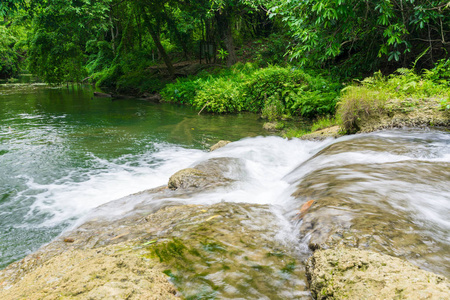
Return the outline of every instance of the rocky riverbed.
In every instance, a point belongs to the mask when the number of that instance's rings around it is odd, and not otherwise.
[[[392,181],[413,170],[428,169],[428,178],[439,180],[449,168],[446,163],[416,162],[382,164],[358,164],[342,165],[338,159],[344,152],[359,148],[358,143],[364,144],[364,149],[376,152],[390,148],[393,141],[368,136],[368,140],[347,140],[328,146],[289,174],[286,179],[292,186],[291,198],[294,204],[286,209],[280,209],[271,205],[222,202],[217,198],[214,204],[185,204],[184,199],[194,199],[203,192],[219,189],[225,190],[239,183],[245,171],[245,163],[238,158],[226,157],[209,159],[173,175],[168,185],[135,194],[103,205],[77,227],[65,233],[36,252],[0,271],[0,299],[173,299],[177,298],[316,299],[447,299],[450,294],[450,283],[444,275],[448,274],[448,246],[437,238],[431,238],[416,224],[392,209],[396,193],[392,194],[392,200],[376,204],[370,202],[372,192],[369,187],[357,191],[358,198],[350,187],[352,183],[367,180],[383,169],[383,180]],[[301,175],[309,165],[321,165],[325,159],[333,159],[334,165]],[[405,182],[415,185],[426,184],[416,177],[407,177]],[[410,261],[435,273],[420,269],[405,260]],[[285,235],[286,230],[293,231],[293,235]],[[377,194],[377,202],[384,197]],[[408,149],[399,152],[407,155]],[[396,145],[403,142],[395,139]]]

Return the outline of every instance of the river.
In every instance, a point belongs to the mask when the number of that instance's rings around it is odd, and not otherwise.
[[[144,189],[166,184],[169,176],[181,168],[186,167],[203,154],[204,150],[221,139],[236,140],[249,136],[258,136],[266,134],[258,117],[248,114],[233,116],[214,116],[206,114],[198,116],[196,111],[184,106],[168,104],[156,104],[134,99],[126,99],[113,101],[109,98],[94,98],[92,89],[85,87],[50,87],[40,84],[9,84],[0,86],[0,269],[30,253],[43,244],[48,242],[93,208],[107,202]]]
[[[311,254],[308,248],[318,244],[329,248],[342,244],[377,251],[406,259],[423,268],[446,276],[450,276],[450,133],[441,130],[429,129],[401,129],[349,136],[317,142],[269,136],[261,129],[262,121],[253,115],[230,115],[226,116],[200,115],[187,107],[165,104],[154,104],[134,99],[115,101],[103,98],[92,98],[92,91],[84,88],[52,88],[44,86],[9,85],[0,87],[0,167],[0,254],[2,267],[28,254],[85,218],[101,215],[114,221],[114,216],[140,205],[155,205],[159,202],[170,201],[191,204],[215,204],[224,202],[266,204],[278,219],[279,231],[273,236],[294,248],[301,260]],[[139,191],[167,184],[170,174],[203,161],[218,158],[233,158],[236,164],[228,176],[234,180],[230,185],[172,199],[135,196],[116,202],[111,201]],[[237,141],[214,152],[206,152],[207,148],[220,139]],[[268,213],[255,209],[254,216],[250,209],[245,216],[263,228],[266,224],[257,220]],[[313,203],[306,215],[299,217],[298,211],[305,202]],[[290,297],[298,297],[294,290]],[[107,203],[99,210],[94,208]],[[275,284],[274,291],[281,287]]]

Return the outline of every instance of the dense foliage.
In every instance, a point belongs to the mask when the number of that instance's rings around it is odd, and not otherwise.
[[[441,56],[447,56],[450,51],[450,3],[446,0],[402,0],[398,1],[380,0],[371,1],[349,0],[293,0],[289,1],[279,0],[271,0],[268,5],[271,16],[280,17],[289,29],[293,38],[293,46],[290,53],[292,58],[297,59],[303,64],[312,65],[341,65],[346,68],[345,72],[354,75],[362,70],[369,71],[374,71],[383,66],[409,66],[419,54],[428,48],[427,54],[422,61],[422,66],[431,67]]]
[[[298,115],[309,117],[334,113],[337,96],[340,88],[340,84],[317,74],[312,75],[300,69],[293,67],[285,67],[271,66],[261,69],[249,64],[239,64],[216,75],[204,75],[195,79],[187,78],[178,80],[174,83],[167,85],[162,91],[163,98],[168,101],[190,104],[200,109],[212,112],[225,113],[244,111],[262,112],[264,116],[270,119],[275,119],[284,115]]]
[[[382,70],[357,86],[347,87],[340,98],[339,114],[350,116],[342,119],[359,118],[358,112],[382,106],[388,98],[397,97],[431,97],[438,98],[443,109],[448,109],[449,101],[444,95],[449,77],[450,29],[450,5],[448,0],[401,0],[397,1],[383,0],[368,1],[350,0],[264,0],[47,0],[41,1],[10,0],[0,2],[0,56],[0,77],[14,76],[22,66],[49,83],[87,82],[122,93],[144,94],[160,91],[166,101],[192,105],[202,112],[229,113],[244,111],[255,112],[270,120],[299,116],[314,118],[331,115],[335,112],[342,83]],[[338,121],[332,117],[320,119],[319,127]],[[400,73],[387,77],[380,74],[390,73],[400,68]],[[182,61],[187,70],[179,70]]]
[[[19,15],[15,18],[9,19],[5,17],[0,23],[0,78],[6,78],[14,76],[19,72],[20,64],[24,59],[24,55],[26,51],[26,26],[24,26],[21,15]]]

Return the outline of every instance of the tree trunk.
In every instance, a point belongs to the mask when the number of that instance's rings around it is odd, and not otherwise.
[[[170,76],[174,78],[174,73],[175,73],[173,65],[162,44],[161,45],[160,37],[155,28],[149,19],[148,15],[147,14],[145,10],[143,16],[148,29],[151,36],[159,52],[165,63]]]
[[[224,41],[226,49],[228,53],[227,62],[227,66],[229,67],[233,65],[237,62],[237,58],[232,33],[232,28],[231,13],[228,12],[228,10],[218,10],[215,15],[219,31]]]

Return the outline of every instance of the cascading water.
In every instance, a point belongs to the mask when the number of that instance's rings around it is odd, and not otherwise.
[[[30,253],[62,232],[92,219],[101,219],[112,224],[146,207],[160,207],[165,203],[209,205],[225,203],[246,203],[265,207],[232,208],[243,217],[240,222],[256,232],[264,231],[285,247],[293,249],[292,255],[302,262],[309,254],[308,245],[330,247],[343,244],[402,257],[426,269],[449,276],[450,224],[450,134],[435,130],[394,130],[318,142],[285,139],[278,137],[256,137],[242,139],[214,152],[207,152],[201,149],[219,139],[239,139],[245,135],[260,135],[260,121],[239,117],[201,117],[180,107],[162,106],[137,101],[107,102],[91,99],[89,93],[83,90],[69,91],[38,89],[31,92],[4,92],[0,97],[0,229],[0,254],[2,267]],[[216,158],[232,158],[224,175],[231,180],[230,184],[183,195],[154,196],[145,194],[126,196],[133,193],[166,184],[170,176],[178,170]],[[265,292],[256,291],[257,286],[248,285],[263,298],[277,290],[286,283],[285,266],[279,266],[279,276]],[[205,277],[216,285],[228,282],[229,273],[221,271]],[[293,292],[302,284],[294,280],[293,291],[284,290],[280,298],[309,297],[307,292]],[[232,269],[234,280],[246,278],[247,267]],[[240,288],[228,286],[223,295],[239,295]],[[298,209],[308,200],[312,207],[300,216]],[[270,212],[276,222],[263,222]],[[274,224],[273,236],[267,224]],[[277,265],[270,257],[266,263]],[[250,270],[261,270],[250,265]],[[294,275],[302,270],[293,269]],[[229,234],[240,234],[231,230]],[[112,201],[125,196],[122,200]]]

